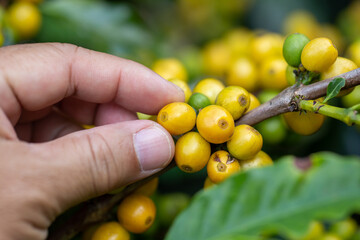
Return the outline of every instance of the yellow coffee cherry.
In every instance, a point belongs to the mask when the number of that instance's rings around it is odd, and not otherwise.
[[[251,93],[249,93],[250,99],[250,103],[249,107],[245,113],[246,113],[254,109],[259,106],[260,106],[260,102],[257,98],[256,96],[255,96]]]
[[[271,58],[267,59],[261,64],[260,71],[260,84],[264,89],[268,89],[281,90],[287,87],[288,85],[286,78],[286,72],[287,64],[285,60],[281,57],[274,57],[276,58]]]
[[[220,106],[215,105],[211,105],[206,107],[200,111],[197,118],[196,123],[197,128],[201,136],[206,140],[211,143],[219,144],[228,141],[232,135],[234,131],[234,120],[230,113],[227,110]]]
[[[231,85],[238,86],[242,87],[251,92],[255,90],[257,86],[258,80],[258,74],[257,72],[258,70],[255,64],[252,60],[248,58],[243,57],[236,60],[232,63],[227,71],[226,80],[227,85]]]
[[[284,22],[284,32],[288,35],[294,33],[301,33],[312,39],[318,36],[321,28],[314,15],[309,12],[304,11],[300,10],[302,11],[295,11],[290,13],[286,18]]]
[[[207,44],[204,48],[202,53],[203,55],[203,59],[204,69],[205,73],[212,75],[219,76],[223,76],[230,62],[231,58],[231,53],[226,45],[223,41],[215,40],[217,41],[212,41]]]
[[[241,168],[239,163],[238,160],[230,156],[228,152],[221,150],[212,154],[209,161],[207,165],[207,173],[210,180],[215,183],[219,183],[223,181],[235,173],[240,171]]]
[[[205,177],[207,178],[205,179],[203,188],[206,189],[207,189],[217,184],[214,183],[214,181],[213,183],[209,177]]]
[[[315,38],[305,45],[301,55],[301,61],[303,65],[307,70],[315,72],[323,72],[327,70],[335,61],[338,56],[338,52],[336,48],[330,39],[326,38]]]
[[[234,133],[230,140],[227,143],[227,148],[231,155],[240,160],[247,160],[253,158],[261,149],[263,144],[263,140],[261,134],[254,128],[248,125],[240,125],[235,128]]]
[[[270,156],[264,152],[263,151],[259,151],[255,156],[256,157],[246,160],[244,160],[240,161],[240,165],[242,169],[243,170],[247,170],[255,168],[265,167],[266,166],[273,165],[273,162]]]
[[[212,78],[207,78],[202,80],[197,83],[193,90],[193,93],[201,93],[208,97],[211,103],[211,104],[215,104],[216,98],[219,92],[225,88],[224,84],[220,81],[216,79]]]
[[[185,102],[187,103],[192,93],[192,92],[189,86],[186,82],[179,79],[170,79],[169,81],[173,83],[182,89],[184,93],[185,97]]]
[[[352,61],[348,59],[342,57],[338,57],[334,63],[325,71],[321,73],[321,80],[322,80],[337,76],[344,73],[348,72],[352,70],[357,69],[358,66]]]
[[[248,29],[244,28],[237,28],[229,31],[224,37],[224,41],[228,48],[231,54],[231,59],[236,59],[241,56],[248,56],[250,52],[249,51],[249,46],[254,37],[254,36],[253,32]]]
[[[160,59],[154,62],[153,67],[152,65],[152,70],[158,74],[162,77],[168,80],[171,79],[178,79],[187,82],[188,80],[187,72],[183,64],[178,60],[174,58],[163,58],[165,59]]]
[[[151,197],[156,191],[158,186],[159,180],[159,178],[157,177],[155,177],[141,186],[135,189],[134,192],[134,193],[143,195]]]
[[[230,113],[235,121],[236,120],[240,118],[248,108],[250,104],[250,98],[249,94],[244,88],[237,86],[231,86],[224,88],[218,95],[216,101],[216,105],[222,106],[223,107],[230,112]]]
[[[322,80],[337,76],[344,73],[357,69],[358,66],[352,61],[348,59],[342,57],[338,57],[336,60],[326,71],[321,74],[321,78],[320,79]],[[342,90],[337,96],[339,97],[344,96],[350,93],[353,89],[354,88],[349,88],[351,89]]]
[[[181,102],[175,102],[167,105],[162,108],[159,113],[157,117],[157,122],[165,128],[170,134],[175,135],[179,135],[189,131],[194,128],[196,119],[196,113],[194,109],[189,105],[185,103]]]
[[[268,33],[255,37],[253,40],[250,45],[250,50],[252,58],[255,62],[260,63],[266,59],[270,58],[271,57],[278,57],[282,56],[283,39],[280,35],[272,33]]]
[[[130,240],[130,234],[125,230],[123,226],[117,222],[113,221],[115,222],[108,222],[100,225],[96,230],[92,236],[91,240]]]
[[[311,112],[290,112],[283,114],[285,121],[291,130],[292,130],[296,133],[302,135],[309,135],[313,134],[319,130],[323,124],[325,118],[323,115]]]
[[[32,37],[36,35],[40,28],[41,23],[42,19],[41,14],[37,6],[29,2],[21,1],[16,2],[9,7],[7,11],[7,19],[11,27],[15,32],[19,38],[23,39],[27,39]]]
[[[360,66],[360,40],[353,42],[349,47],[346,52],[346,56],[354,62],[358,66]]]
[[[199,171],[205,167],[210,157],[211,149],[210,145],[199,133],[195,132],[189,132],[180,137],[176,143],[175,150],[175,161],[177,165],[182,171],[186,172],[191,173]]]
[[[303,236],[298,239],[300,240],[316,240],[320,238],[324,233],[324,227],[322,223],[318,221],[312,221],[309,225],[307,230],[305,234]]]
[[[117,216],[120,223],[124,228],[133,233],[142,233],[149,229],[153,223],[155,219],[156,213],[156,208],[154,203],[151,198],[143,195],[137,194],[131,194],[124,199],[120,204],[117,211]]]

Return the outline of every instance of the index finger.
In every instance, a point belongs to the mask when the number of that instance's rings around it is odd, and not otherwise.
[[[184,100],[183,92],[175,86],[147,68],[137,63],[107,54],[93,51],[68,44],[48,43],[46,44],[36,44],[9,46],[0,49],[0,94],[1,98],[0,106],[13,124],[19,119],[22,108],[31,111],[38,111],[54,104],[67,97],[73,96],[81,100],[96,103],[104,103],[113,102],[120,105],[129,110],[153,114],[159,111],[162,106],[171,102]]]

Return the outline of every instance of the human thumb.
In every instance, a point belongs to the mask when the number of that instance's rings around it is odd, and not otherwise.
[[[174,143],[171,136],[166,130],[156,123],[151,121],[137,120],[103,126],[70,134],[49,143],[43,144],[44,149],[49,155],[49,162],[46,171],[51,173],[51,181],[48,181],[48,189],[49,193],[58,204],[61,211],[84,200],[100,195],[150,175],[164,168],[172,160],[174,153]]]

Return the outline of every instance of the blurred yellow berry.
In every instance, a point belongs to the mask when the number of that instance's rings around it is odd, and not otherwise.
[[[215,104],[216,98],[220,91],[224,89],[225,88],[224,84],[220,81],[216,79],[212,78],[207,78],[202,80],[197,83],[193,90],[193,93],[201,93],[208,97],[211,103],[211,104]]]
[[[192,92],[189,86],[186,82],[179,79],[169,79],[169,81],[173,83],[182,89],[184,93],[185,97],[185,103],[187,103],[189,99],[192,94]]]
[[[250,93],[249,92],[250,99],[250,103],[249,107],[245,113],[249,112],[250,111],[259,106],[260,106],[260,102],[257,98],[257,97]]]
[[[248,58],[243,57],[238,59],[231,63],[227,71],[227,74],[225,80],[227,84],[227,85],[231,85],[243,87],[244,88],[248,91],[252,92],[256,89],[257,85],[258,77],[258,73],[257,75],[258,70],[255,64],[252,60]]]
[[[283,42],[284,40],[282,36],[277,34],[271,33],[268,33],[261,35],[254,38],[250,45],[250,50],[252,58],[255,62],[260,63],[264,61],[264,59],[267,59],[271,57],[278,57],[282,56],[282,52]]]
[[[284,22],[284,32],[286,35],[294,33],[301,33],[305,35],[311,39],[318,37],[320,30],[320,26],[315,17],[311,13],[304,11],[294,11],[289,14],[286,18]]]
[[[36,35],[40,28],[42,19],[41,14],[37,6],[29,2],[21,1],[16,2],[9,7],[7,11],[7,18],[11,27],[15,32],[19,38],[23,39],[27,39],[32,37]]]
[[[162,77],[168,80],[171,79],[178,79],[187,82],[188,80],[187,72],[185,68],[182,63],[178,60],[174,58],[165,58],[163,59],[159,59],[155,61],[151,69]]]
[[[276,57],[274,58],[270,58],[264,61],[262,65],[260,67],[260,85],[265,89],[281,90],[287,87],[288,83],[286,79],[286,72],[287,64],[285,60],[281,57]]]
[[[223,76],[231,60],[231,54],[228,47],[226,45],[223,41],[212,41],[207,44],[204,48],[202,53],[203,53],[204,72],[207,74],[218,76]]]

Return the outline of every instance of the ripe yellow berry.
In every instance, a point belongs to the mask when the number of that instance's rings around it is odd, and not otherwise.
[[[260,106],[260,102],[257,98],[257,97],[250,93],[249,94],[250,98],[250,102],[249,107],[245,113],[249,112],[250,111],[259,106]]]
[[[234,131],[234,120],[231,115],[227,110],[220,106],[214,105],[210,105],[201,110],[198,115],[196,122],[197,128],[201,136],[206,140],[211,143],[219,144],[228,141],[232,135]]]
[[[93,234],[91,239],[94,240],[130,240],[130,234],[125,230],[123,226],[122,226],[117,222],[108,222],[101,225],[97,228]]]
[[[182,171],[186,172],[191,173],[199,171],[206,166],[211,154],[211,149],[210,145],[199,133],[195,132],[189,132],[180,137],[176,143],[175,150],[175,161],[177,165]]]
[[[256,89],[258,82],[258,74],[257,72],[258,70],[254,62],[248,58],[243,57],[238,59],[231,64],[227,72],[226,81],[227,85],[231,85],[243,87],[244,88],[248,91],[253,91]]]
[[[336,60],[326,71],[322,72],[321,76],[321,80],[322,80],[337,76],[344,73],[348,72],[357,68],[358,66],[352,61],[348,59],[342,57],[338,57]]]
[[[159,181],[159,178],[157,177],[155,177],[143,185],[135,189],[134,193],[144,195],[149,197],[154,194],[157,189]]]
[[[352,61],[348,59],[342,57],[338,57],[334,63],[324,72],[321,75],[321,80],[322,80],[337,76],[344,73],[357,69],[358,66]],[[342,90],[337,96],[339,97],[344,96],[351,92],[354,89],[352,88],[344,90]]]
[[[263,140],[261,134],[254,128],[248,125],[240,125],[235,128],[234,133],[230,140],[227,143],[227,148],[231,155],[240,160],[245,160],[253,158],[261,149],[263,144]]]
[[[215,183],[211,181],[212,180],[208,177],[205,178],[207,179],[205,179],[203,188],[206,189],[207,189],[215,185]]]
[[[219,92],[225,88],[224,84],[220,81],[216,79],[212,78],[208,78],[202,80],[197,83],[193,90],[193,93],[201,93],[208,97],[211,103],[211,104],[215,104],[216,98]]]
[[[7,11],[7,18],[11,27],[12,27],[15,32],[21,39],[25,39],[30,38],[37,34],[40,28],[42,18],[39,9],[33,4],[29,2],[20,1],[11,5]]]
[[[264,89],[268,89],[281,90],[287,87],[288,85],[286,78],[286,70],[287,64],[285,60],[281,57],[276,57],[274,58],[269,58],[264,61],[260,67],[260,84]]]
[[[305,45],[301,55],[301,61],[303,65],[307,70],[315,72],[323,72],[327,70],[335,61],[338,56],[338,52],[336,48],[333,44],[331,40],[327,38],[315,38]]]
[[[185,68],[182,63],[178,60],[174,58],[167,58],[163,59],[156,60],[152,67],[152,70],[158,74],[162,77],[168,80],[171,79],[178,79],[187,82],[188,80],[187,72]]]
[[[259,151],[255,156],[256,157],[246,160],[244,160],[240,161],[240,165],[243,171],[244,170],[248,170],[253,168],[257,168],[266,166],[273,165],[273,162],[270,156],[264,152],[263,151]]]
[[[222,41],[210,41],[204,48],[202,53],[203,57],[204,71],[208,74],[217,76],[221,76],[225,73],[226,69],[229,64],[231,60],[231,53],[228,48],[226,44]]]
[[[264,59],[267,59],[271,57],[281,57],[282,55],[283,39],[281,35],[271,33],[267,33],[256,37],[252,42],[249,47],[250,47],[251,55],[255,62],[260,63],[264,61]]]
[[[237,86],[231,86],[224,88],[218,95],[216,100],[216,104],[223,107],[230,112],[230,113],[235,121],[236,120],[240,118],[248,108],[250,104],[250,98],[249,94],[244,88]]]
[[[170,134],[175,135],[180,135],[184,133],[189,131],[194,128],[196,119],[196,113],[194,109],[189,105],[185,103],[181,102],[175,102],[167,105],[161,109],[157,117],[157,122],[165,128]]]
[[[238,160],[230,156],[228,152],[221,150],[212,154],[208,163],[207,168],[208,177],[212,182],[217,183],[224,181],[227,178],[235,173],[240,171],[241,168],[239,163]]]
[[[192,92],[189,86],[186,82],[179,79],[170,79],[169,81],[181,88],[183,90],[185,97],[185,103],[187,103],[189,99],[192,94]]]
[[[289,112],[284,114],[283,115],[283,116],[286,122],[290,129],[291,129],[296,133],[302,135],[309,135],[313,134],[318,131],[323,124],[325,118],[323,115],[311,112]]]
[[[146,231],[151,226],[154,221],[156,213],[156,208],[154,202],[148,197],[143,195],[137,194],[133,194],[126,197],[120,204],[117,211],[117,216],[119,221],[124,227],[126,229],[131,232],[136,233],[142,233]]]

